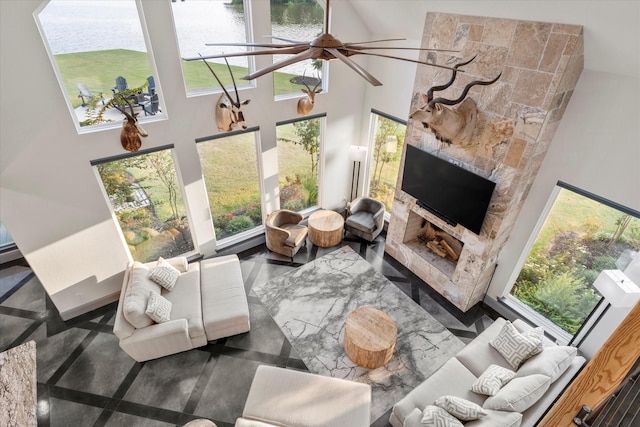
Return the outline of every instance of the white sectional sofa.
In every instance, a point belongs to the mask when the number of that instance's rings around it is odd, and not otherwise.
[[[156,266],[156,261],[144,264],[138,262],[130,263],[126,269],[114,325],[114,333],[119,339],[119,346],[135,360],[140,362],[173,354],[206,345],[208,341],[249,331],[250,326],[248,305],[239,261],[237,255],[228,255],[187,264],[185,257],[179,257],[166,260],[173,266],[177,268],[180,272],[174,287],[169,291],[149,278],[150,271]],[[151,293],[159,294],[171,303],[169,319],[158,324],[145,313]]]
[[[425,427],[421,422],[425,406],[433,404],[436,399],[446,395],[454,395],[482,406],[489,396],[471,391],[470,388],[492,363],[514,371],[507,361],[489,342],[500,333],[505,323],[505,319],[499,318],[489,327],[457,354],[449,360],[436,372],[394,405],[389,421],[393,427]],[[535,402],[523,412],[485,409],[488,415],[465,423],[465,427],[533,427],[586,362],[582,356],[577,355],[561,363],[568,366],[562,374],[556,371],[552,377],[559,375],[550,385],[548,389],[541,390],[542,397],[534,396]],[[556,345],[544,336],[543,341],[545,348],[542,353],[524,362],[516,372],[530,374],[539,369],[542,360],[549,360],[548,355],[557,353],[561,350],[572,350],[568,348],[558,349],[545,353],[547,349]],[[512,324],[520,333],[533,329],[524,322],[517,320]],[[546,368],[553,371],[554,367],[547,364]],[[544,354],[546,359],[540,358]]]
[[[371,388],[367,384],[266,365],[260,365],[257,370],[246,401],[242,416],[236,420],[235,427],[370,427]]]

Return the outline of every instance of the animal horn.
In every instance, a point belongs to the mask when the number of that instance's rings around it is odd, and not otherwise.
[[[241,107],[240,99],[235,80],[229,64],[226,57],[224,57],[225,62],[227,66],[229,73],[232,79],[233,84],[237,102],[236,107],[239,108]]]
[[[215,73],[212,68],[200,53],[199,55],[203,61],[209,69],[212,74],[213,75],[227,97],[233,103],[232,99],[227,91],[225,87]],[[234,82],[234,88],[235,86],[235,80]],[[237,93],[237,88],[236,90],[236,95]],[[225,61],[226,63],[226,59],[225,57]],[[232,78],[233,80],[233,76],[232,74]]]
[[[446,89],[452,85],[456,78],[457,74],[457,69],[462,66],[468,65],[470,63],[475,59],[477,55],[476,55],[469,60],[465,62],[454,65],[452,69],[452,74],[450,80],[446,83],[442,85],[438,86],[434,86],[430,88],[427,92],[427,102],[430,103],[433,98],[433,92],[437,91],[441,91]]]
[[[314,87],[313,91],[315,92],[315,91],[321,83],[322,81],[319,73],[318,72],[317,79],[318,81]]]
[[[483,81],[477,80],[470,83],[465,87],[460,97],[454,100],[450,100],[443,98],[437,98],[429,102],[427,106],[432,107],[437,103],[452,106],[450,105],[455,105],[463,101],[466,96],[471,88],[476,85],[489,85],[494,83],[501,77],[501,72],[498,76],[490,81]]]

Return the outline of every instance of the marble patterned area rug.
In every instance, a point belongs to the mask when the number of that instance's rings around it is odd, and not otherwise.
[[[372,422],[376,420],[462,348],[464,344],[441,324],[350,248],[345,246],[299,268],[262,284],[254,285],[253,290],[290,342],[310,371],[317,374],[367,383],[372,386]],[[343,349],[344,321],[350,312],[361,306],[372,306],[384,311],[395,321],[399,333],[393,358],[384,366],[375,370],[359,367],[348,358]]]

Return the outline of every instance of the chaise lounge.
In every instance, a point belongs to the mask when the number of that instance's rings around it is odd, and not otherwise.
[[[126,269],[114,325],[114,333],[119,339],[119,346],[137,362],[154,359],[203,346],[209,341],[246,332],[250,329],[248,305],[239,261],[236,255],[216,257],[188,264],[185,256],[143,264],[138,262],[130,263]],[[175,279],[170,290],[158,284],[172,274]],[[153,274],[162,262],[165,271],[161,271],[163,279],[158,279]],[[151,304],[160,301],[158,305]],[[170,265],[174,270],[165,265]]]

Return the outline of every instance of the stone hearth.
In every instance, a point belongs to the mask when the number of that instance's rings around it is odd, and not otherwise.
[[[451,226],[417,205],[415,199],[402,191],[402,165],[398,179],[385,250],[464,312],[484,298],[501,249],[509,236],[558,126],[583,68],[583,31],[582,26],[434,13],[427,13],[422,47],[459,50],[459,53],[423,52],[419,60],[449,65],[465,61],[477,54],[476,60],[466,66],[453,85],[435,96],[456,99],[466,85],[473,80],[488,80],[502,72],[500,79],[490,86],[474,86],[468,94],[479,106],[476,127],[470,140],[463,145],[449,144],[438,141],[420,122],[409,119],[405,142],[455,163],[468,170],[497,183],[480,236],[461,226]],[[417,251],[413,240],[406,237],[416,216],[424,219],[464,244],[457,263],[445,263]],[[433,86],[446,83],[451,75],[450,71],[428,66],[417,66],[411,112],[423,106],[420,95]]]

